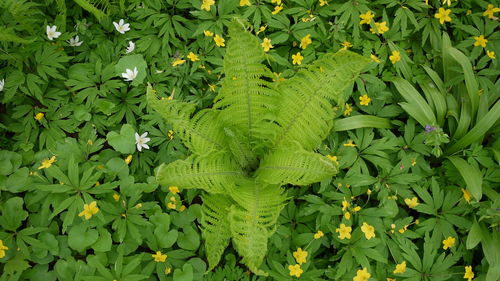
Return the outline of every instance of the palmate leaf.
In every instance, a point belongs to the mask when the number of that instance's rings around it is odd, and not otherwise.
[[[306,150],[316,148],[331,130],[333,111],[330,101],[334,101],[338,104],[344,103],[347,98],[342,95],[346,89],[350,87],[363,68],[368,64],[370,60],[359,55],[348,51],[341,51],[334,54],[326,54],[305,69],[298,72],[294,77],[279,84],[277,88],[280,93],[280,109],[275,121],[278,125],[272,129],[278,132],[274,138],[274,148],[292,141],[298,141]]]
[[[271,184],[283,184],[308,185],[328,178],[334,175],[338,172],[338,164],[320,154],[307,151],[301,148],[299,144],[295,142],[296,146],[291,146],[281,147],[268,155],[261,161],[260,166],[257,172],[257,178],[262,181]]]
[[[220,151],[202,156],[197,155],[193,155],[184,160],[178,160],[169,164],[162,164],[158,169],[156,176],[157,180],[160,184],[170,186],[170,185],[177,186],[184,188],[195,188],[202,189],[210,193],[225,193],[227,189],[232,189],[238,181],[244,180],[244,174],[237,162],[232,159],[231,155],[224,151]]]
[[[211,194],[206,194],[201,198],[203,199],[202,210],[202,216],[201,223],[203,231],[203,236],[206,242],[205,243],[206,251],[209,264],[208,271],[212,270],[219,262],[221,257],[231,238],[231,233],[228,215],[231,206],[235,203],[229,196],[218,194],[215,195]]]
[[[249,181],[230,191],[232,199],[238,203],[230,207],[229,218],[231,229],[231,233],[235,247],[239,254],[243,257],[243,261],[249,268],[253,272],[260,275],[267,275],[267,273],[259,269],[260,266],[267,252],[267,246],[268,238],[274,233],[277,219],[281,211],[285,204],[286,197],[282,189],[276,185],[266,185],[253,181]]]

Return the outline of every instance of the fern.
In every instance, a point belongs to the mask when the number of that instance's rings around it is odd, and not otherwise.
[[[342,103],[347,97],[343,96],[344,90],[351,85],[359,73],[370,60],[348,51],[325,55],[310,66],[298,72],[295,77],[279,84],[269,82],[270,72],[261,62],[265,59],[265,55],[256,38],[242,29],[243,23],[237,20],[228,27],[230,36],[224,61],[225,80],[212,108],[194,113],[194,106],[176,100],[158,100],[152,87],[148,86],[147,97],[150,105],[169,121],[192,153],[188,158],[159,166],[156,178],[161,185],[174,185],[184,188],[194,188],[203,189],[202,224],[210,270],[216,266],[231,238],[243,261],[255,274],[266,275],[260,266],[266,254],[268,239],[275,232],[277,220],[287,198],[283,185],[307,185],[329,178],[337,173],[339,164],[313,151],[330,132],[332,125],[333,108],[331,102]]]

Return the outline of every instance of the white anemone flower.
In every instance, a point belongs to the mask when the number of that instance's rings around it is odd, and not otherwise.
[[[149,132],[146,132],[141,135],[139,135],[136,131],[135,136],[137,149],[138,151],[142,151],[142,148],[149,149],[149,147],[146,143],[150,141],[150,138],[147,137],[148,133]]]
[[[3,78],[1,81],[0,79],[0,91],[3,91],[4,86],[5,82]]]
[[[55,25],[51,27],[47,25],[46,28],[46,33],[49,40],[53,40],[54,38],[58,38],[61,34],[61,32],[56,32],[57,26],[55,26]]]
[[[135,48],[135,46],[134,42],[130,41],[129,40],[129,45],[126,50],[126,52],[127,54],[133,52]]]
[[[84,41],[79,41],[79,37],[78,35],[73,38],[69,38],[71,39],[67,41],[70,46],[74,47],[81,46],[83,42]]]
[[[133,81],[136,77],[138,73],[137,67],[134,67],[133,71],[127,68],[125,73],[122,73],[122,77],[126,80],[124,81]]]
[[[125,32],[130,30],[129,26],[131,25],[127,23],[125,23],[123,19],[120,19],[118,23],[114,22],[113,23],[113,24],[118,32],[122,34],[126,33]]]

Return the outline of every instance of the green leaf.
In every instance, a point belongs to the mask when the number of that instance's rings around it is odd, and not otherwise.
[[[115,66],[116,75],[122,77],[122,73],[126,73],[126,69],[134,70],[135,66],[137,68],[138,74],[132,82],[125,82],[127,83],[131,83],[132,86],[137,86],[142,84],[147,75],[147,64],[142,55],[137,54],[135,55],[130,55],[122,57]]]
[[[179,236],[177,240],[177,244],[178,244],[180,248],[193,251],[197,249],[199,249],[198,248],[200,244],[200,238],[198,233],[191,227],[188,227],[183,229],[183,231],[179,233]]]
[[[447,157],[457,169],[464,180],[466,182],[467,188],[471,193],[474,198],[479,202],[482,196],[482,185],[483,179],[481,171],[476,167],[469,164],[463,159],[456,156]]]
[[[468,234],[466,242],[466,247],[467,249],[471,249],[477,246],[482,239],[482,231],[477,221],[475,221],[472,226]]]
[[[3,228],[7,230],[14,231],[21,226],[23,221],[27,218],[29,214],[23,209],[23,205],[24,201],[21,197],[12,197],[0,205],[2,216],[1,214],[0,220],[0,224]]]
[[[390,128],[392,127],[389,119],[374,116],[364,115],[359,115],[340,119],[334,121],[333,127],[333,131],[346,131],[361,128],[367,128],[365,127],[374,128]]]
[[[404,110],[408,112],[412,117],[424,127],[428,125],[438,124],[437,123],[435,116],[432,110],[423,97],[419,93],[410,83],[405,80],[401,78],[394,78],[392,82],[393,82],[399,92],[408,103],[400,103]]]
[[[135,152],[135,130],[130,124],[126,124],[122,126],[119,134],[113,131],[107,134],[107,141],[115,150],[120,152],[124,154],[130,154]]]
[[[111,235],[106,228],[98,228],[99,236],[98,240],[92,245],[92,248],[97,252],[107,252],[111,250],[112,242]]]
[[[182,270],[178,268],[179,269],[175,269],[173,276],[173,280],[176,281],[193,281],[194,279],[193,273],[193,269],[191,264],[185,263],[182,269]]]
[[[84,223],[73,226],[68,233],[68,246],[79,252],[84,250],[89,247],[97,241],[99,237],[98,231],[94,229],[87,229],[87,227]]]

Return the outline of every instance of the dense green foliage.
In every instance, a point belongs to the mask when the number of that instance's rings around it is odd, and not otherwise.
[[[499,1],[467,0],[289,0],[192,0],[0,0],[0,280],[172,280],[176,281],[199,280],[477,280],[496,281],[500,279],[500,175],[499,104],[500,5]],[[298,163],[321,170],[321,175],[310,176],[263,167],[292,166]],[[192,177],[193,172],[239,171],[230,175]],[[369,64],[351,72],[346,66],[357,58]],[[231,25],[235,17],[250,25],[241,33],[242,24]]]

